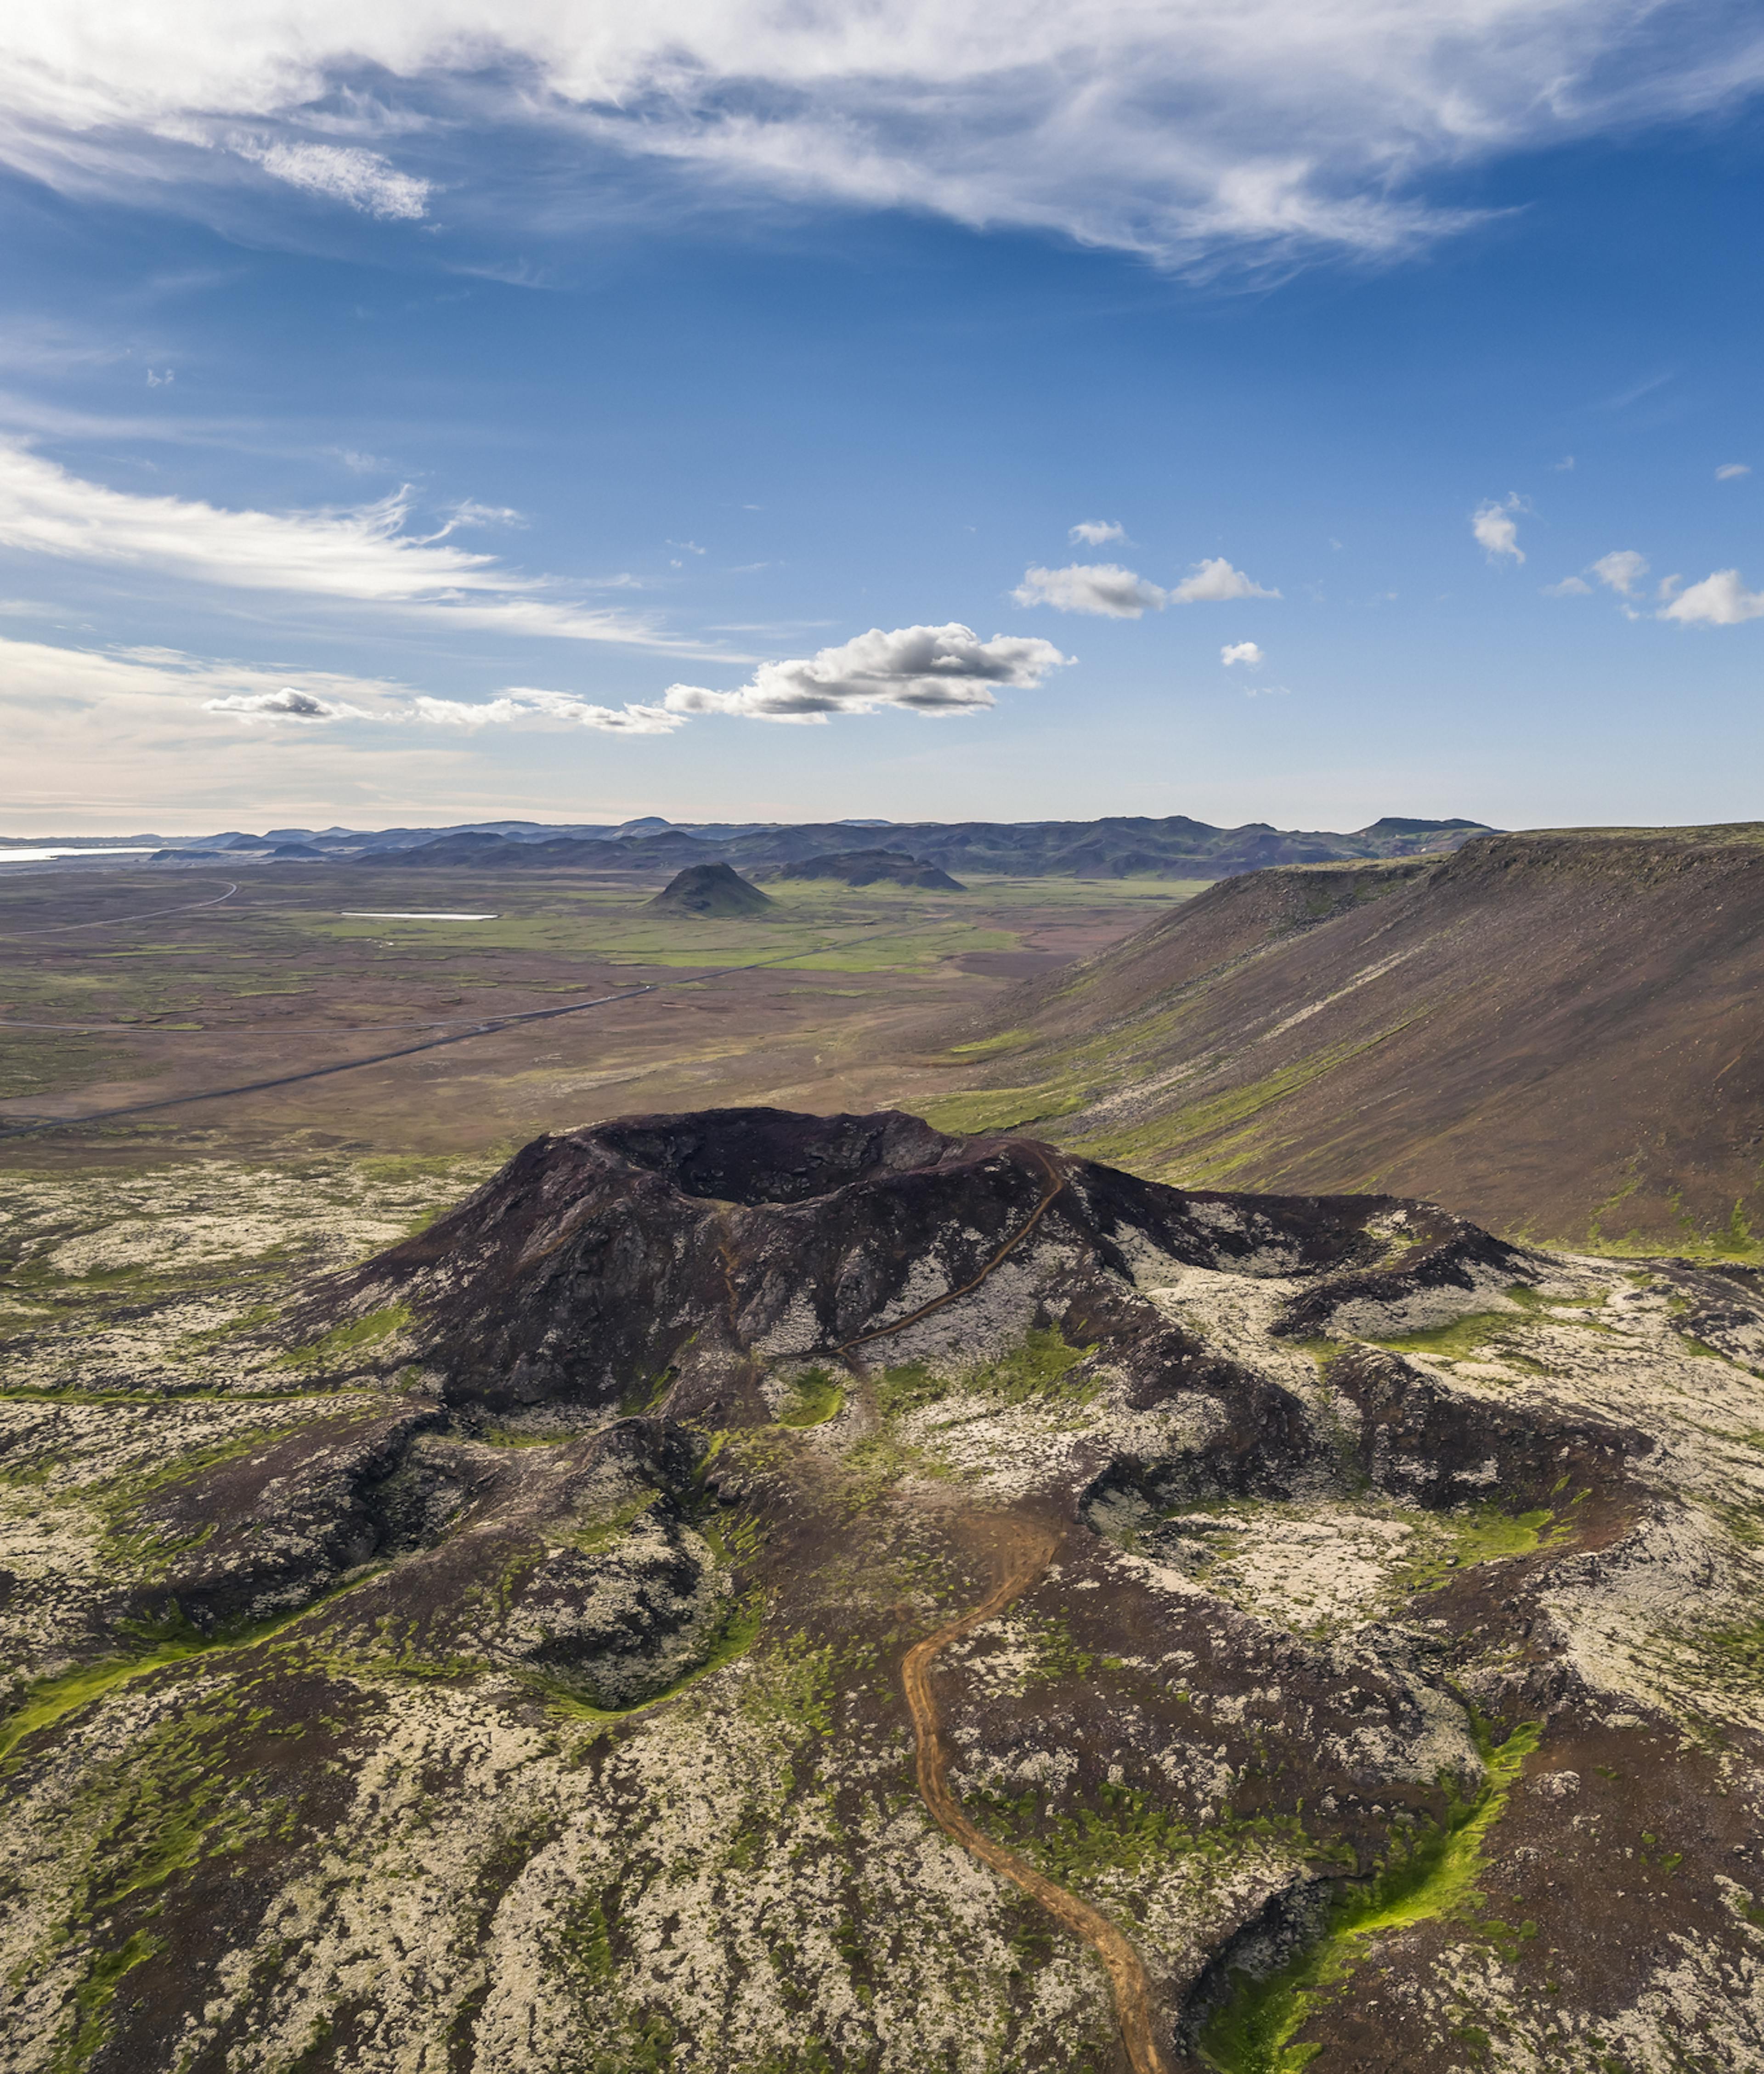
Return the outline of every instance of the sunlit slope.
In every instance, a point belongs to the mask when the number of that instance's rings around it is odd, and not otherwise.
[[[1103,955],[1020,989],[1002,1002],[987,1032],[955,1054],[963,1091],[934,1112],[943,1122],[1022,1123],[1097,1155],[1182,1182],[1285,1190],[1382,1190],[1436,1198],[1488,1225],[1572,1242],[1751,1254],[1764,1150],[1764,824],[1670,831],[1583,830],[1486,837],[1442,859],[1279,868],[1221,882]]]

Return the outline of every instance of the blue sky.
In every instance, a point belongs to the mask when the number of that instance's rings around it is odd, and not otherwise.
[[[219,6],[171,0],[131,45],[100,8],[74,1],[0,37],[6,260],[0,280],[0,703],[13,743],[6,828],[14,833],[532,818],[1080,817],[1116,812],[1345,828],[1385,813],[1469,814],[1510,825],[1742,819],[1758,814],[1764,613],[1758,221],[1763,48],[1748,10],[1430,0],[1300,10],[1285,1],[849,7],[656,5],[637,27],[538,1],[476,15],[471,0],[395,0],[370,33],[329,0],[258,10],[243,33]]]

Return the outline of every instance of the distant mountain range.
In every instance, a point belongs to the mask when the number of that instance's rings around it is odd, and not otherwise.
[[[653,816],[613,826],[497,820],[438,829],[274,828],[259,835],[233,829],[209,837],[75,838],[94,849],[128,844],[155,845],[155,861],[176,864],[222,854],[230,861],[347,861],[399,866],[671,872],[705,861],[726,861],[743,870],[793,865],[853,848],[853,830],[888,830],[888,849],[952,874],[1221,878],[1275,865],[1398,858],[1452,849],[1489,828],[1473,820],[1385,817],[1356,832],[1283,831],[1260,822],[1228,829],[1176,815],[1169,817],[1111,816],[1090,821],[899,823],[865,819],[805,824],[673,824]]]

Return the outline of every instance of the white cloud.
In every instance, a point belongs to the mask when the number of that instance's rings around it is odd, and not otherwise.
[[[1588,572],[1604,585],[1626,598],[1633,595],[1634,585],[1648,572],[1649,564],[1644,556],[1636,551],[1625,550],[1609,552],[1591,564]]]
[[[1517,527],[1512,514],[1529,509],[1515,492],[1502,502],[1486,501],[1473,514],[1471,523],[1473,536],[1493,561],[1506,556],[1522,564],[1526,557],[1517,542]]]
[[[1656,588],[1656,597],[1662,601],[1669,599],[1682,587],[1683,580],[1682,574],[1675,572],[1661,578]]]
[[[1202,560],[1168,594],[1177,602],[1223,601],[1249,597],[1279,598],[1282,593],[1277,589],[1263,589],[1222,556]]]
[[[1566,456],[1560,461],[1551,465],[1554,472],[1572,472],[1576,467],[1576,457],[1571,454]]]
[[[320,717],[307,706],[324,708],[335,717],[394,717],[411,693],[400,684],[327,671],[278,669],[191,655],[181,651],[151,646],[97,650],[0,638],[0,698],[23,701],[39,713],[83,707],[151,711],[164,719],[188,719],[200,710],[240,713],[280,710],[294,717]]]
[[[1427,173],[1732,103],[1758,85],[1759,60],[1745,10],[1696,0],[1666,14],[1628,0],[1371,0],[1322,7],[1297,0],[876,0],[861,8],[776,6],[769,0],[653,0],[645,7],[583,6],[572,0],[262,1],[249,9],[196,0],[120,10],[112,0],[59,0],[10,11],[0,69],[12,162],[67,184],[200,178],[199,143],[224,144],[249,123],[257,151],[287,155],[281,176],[358,209],[413,217],[424,184],[333,133],[378,137],[395,127],[469,177],[478,132],[521,123],[580,140],[585,188],[607,151],[655,155],[733,185],[857,204],[933,209],[968,225],[1030,226],[1181,262],[1244,242],[1280,254],[1320,246],[1389,254],[1475,218],[1417,198]]]
[[[266,144],[250,138],[232,138],[229,149],[283,182],[382,220],[417,220],[425,216],[432,184],[399,171],[378,153],[357,147],[304,142],[275,141]]]
[[[1592,587],[1580,576],[1572,575],[1555,584],[1542,586],[1542,594],[1551,597],[1584,596],[1591,594]]]
[[[496,628],[512,634],[629,643],[679,654],[704,654],[702,644],[671,640],[650,622],[554,596],[555,582],[512,572],[491,555],[454,545],[447,537],[462,523],[518,523],[518,514],[465,502],[436,533],[415,537],[403,531],[411,506],[405,489],[361,506],[279,514],[119,491],[74,475],[21,444],[0,440],[0,545],[127,570],[144,570],[233,588],[283,593],[443,615],[449,623]]]
[[[994,687],[1033,688],[1053,669],[1072,660],[1039,638],[999,635],[983,642],[967,626],[952,623],[940,626],[917,626],[887,631],[875,628],[840,646],[824,648],[810,659],[762,663],[749,684],[730,693],[676,684],[664,694],[665,709],[675,714],[722,714],[799,724],[823,724],[832,713],[869,713],[886,706],[906,707],[933,717],[987,709],[995,704]]]
[[[1015,602],[1025,606],[1047,604],[1060,610],[1118,618],[1138,618],[1147,609],[1162,610],[1167,600],[1163,589],[1122,566],[1106,564],[1072,564],[1056,570],[1032,565],[1012,594]]]
[[[1078,522],[1068,530],[1068,539],[1074,543],[1080,542],[1093,547],[1100,547],[1110,542],[1125,540],[1126,531],[1119,523],[1098,520]]]
[[[345,702],[330,700],[294,687],[285,686],[273,692],[230,694],[203,701],[204,711],[236,715],[250,721],[283,718],[309,722],[372,717],[364,709]]]
[[[1715,470],[1715,480],[1727,481],[1744,477],[1751,473],[1750,465],[1733,462],[1722,465]]]
[[[1242,663],[1251,668],[1259,667],[1266,659],[1263,652],[1254,640],[1224,646],[1221,650],[1221,663],[1227,667]]]
[[[1747,591],[1737,569],[1718,571],[1687,589],[1662,609],[1657,616],[1685,625],[1729,626],[1764,617],[1764,591]]]
[[[464,702],[421,695],[411,701],[411,717],[426,723],[474,730],[487,725],[506,725],[531,717],[570,723],[600,731],[655,734],[671,733],[686,724],[684,717],[656,706],[630,703],[616,709],[585,701],[572,696],[515,686],[487,701]]]

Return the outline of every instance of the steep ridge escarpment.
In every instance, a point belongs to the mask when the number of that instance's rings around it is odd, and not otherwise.
[[[991,1120],[1012,1114],[1006,1089],[1020,1089],[1019,1118],[1074,1147],[1185,1182],[1287,1190],[1377,1189],[1445,1200],[1486,1225],[1560,1242],[1751,1257],[1764,1142],[1764,1056],[1754,1007],[1764,972],[1764,826],[1683,831],[1588,831],[1477,837],[1444,860],[1284,868],[1224,882],[1094,960],[1020,987],[954,1057],[963,1089],[983,1089]],[[958,1116],[970,1093],[932,1110]]]
[[[1407,1200],[1179,1191],[1018,1135],[963,1139],[897,1113],[828,1118],[754,1109],[635,1118],[536,1141],[454,1212],[357,1266],[291,1288],[279,1320],[130,1309],[98,1350],[87,1330],[17,1347],[0,1413],[0,1642],[7,1670],[0,2059],[19,2073],[850,2074],[1295,2070],[1754,2068],[1764,2051],[1764,1298],[1745,1273],[1546,1253]]]

